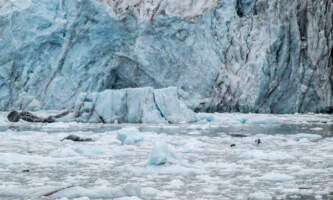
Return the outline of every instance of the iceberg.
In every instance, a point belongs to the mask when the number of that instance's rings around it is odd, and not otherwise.
[[[123,145],[134,145],[139,143],[143,141],[143,137],[140,132],[137,128],[122,128],[122,129],[118,131],[117,138]]]
[[[173,151],[171,147],[168,146],[168,144],[162,141],[156,141],[154,144],[149,157],[148,162],[149,165],[156,166],[164,165],[168,163],[171,164],[178,164],[178,163],[182,164],[182,163],[178,155]]]
[[[124,123],[173,123],[192,122],[196,121],[196,114],[188,108],[185,103],[180,100],[178,96],[177,88],[173,87],[159,89],[155,89],[148,87],[143,88],[132,88],[116,90],[108,90],[98,93],[82,93],[78,98],[75,104],[75,117],[77,122],[93,122],[112,123],[117,122]]]
[[[166,143],[162,142],[156,142],[153,147],[149,158],[148,163],[151,165],[155,165],[157,166],[166,164],[168,161],[169,153],[168,149],[168,145]]]

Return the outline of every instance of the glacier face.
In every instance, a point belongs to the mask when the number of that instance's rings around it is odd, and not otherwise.
[[[189,107],[198,111],[228,111],[281,113],[304,112],[333,112],[333,6],[331,1],[298,0],[294,1],[282,0],[188,0],[184,1],[166,0],[155,1],[149,0],[119,0],[115,1],[99,0],[77,0],[73,1],[57,0],[10,0],[0,2],[0,110],[21,109],[31,110],[46,109],[66,109],[75,107],[75,103],[82,92],[89,94],[101,93],[106,90],[115,89],[150,87],[159,89],[174,85],[184,91],[182,96]]]

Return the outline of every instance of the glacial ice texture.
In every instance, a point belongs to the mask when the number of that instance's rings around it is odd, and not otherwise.
[[[197,111],[230,111],[276,113],[311,112],[332,112],[333,104],[332,88],[333,84],[333,4],[331,0],[297,0],[293,1],[285,0],[189,0],[183,1],[167,0],[163,1],[135,0],[98,1],[90,0],[71,1],[57,0],[1,0],[0,5],[0,110],[20,109],[28,110],[73,108],[77,98],[83,92],[102,92],[107,89],[137,88],[142,87],[162,88],[174,86],[184,90],[184,97],[188,106]]]
[[[197,123],[176,125],[128,124],[88,124],[74,123],[34,124],[23,122],[11,123],[6,120],[6,113],[0,113],[0,200],[28,199],[63,200],[116,199],[131,196],[127,199],[158,200],[175,199],[184,200],[193,199],[222,200],[247,199],[260,200],[264,199],[307,200],[317,199],[330,200],[333,196],[333,115],[281,115],[247,114],[207,114],[201,116],[212,119],[208,124],[205,120]],[[122,132],[128,130],[138,129],[143,139],[140,143],[133,145],[122,145],[118,138],[118,132]],[[93,138],[94,142],[59,141],[70,134],[74,134],[84,138]],[[40,197],[58,189],[54,194],[47,197]],[[263,141],[259,145],[254,142],[259,138]],[[234,137],[242,134],[247,137]]]
[[[149,87],[143,88],[133,88],[114,90],[105,90],[99,93],[82,93],[77,99],[74,110],[75,114],[75,120],[81,122],[88,122],[117,123],[119,122],[124,123],[173,123],[192,122],[196,121],[196,114],[186,106],[179,98],[178,92],[177,88],[173,87],[158,89],[153,89]]]
[[[127,145],[134,145],[139,143],[143,141],[143,137],[139,130],[135,128],[122,128],[124,129],[120,129],[117,134],[117,139],[122,143],[120,144]]]

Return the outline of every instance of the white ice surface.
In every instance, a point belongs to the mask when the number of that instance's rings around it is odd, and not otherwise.
[[[281,115],[267,114],[254,114],[248,113],[250,114],[236,113],[199,113],[198,118],[202,121],[207,122],[207,121],[215,123],[232,124],[236,125],[239,124],[250,124],[267,125],[290,124],[306,124],[316,122],[326,122],[329,124],[333,124],[332,115],[322,114],[285,114]],[[321,127],[315,127],[312,127],[312,130],[322,130]]]
[[[160,141],[156,141],[154,145],[150,154],[148,162],[150,165],[154,165],[158,166],[159,165],[163,165],[167,163],[168,162],[169,152],[168,148],[168,144],[165,143]]]
[[[134,145],[139,143],[143,141],[143,137],[139,130],[138,129],[133,127],[134,128],[122,128],[122,129],[118,131],[117,138],[117,139],[121,141],[122,144],[129,145]]]
[[[6,113],[0,113],[0,199],[41,199],[41,195],[70,186],[74,186],[58,192],[46,199],[77,200],[100,199],[118,199],[123,200],[154,199],[270,199],[274,197],[285,199],[288,195],[307,194],[313,196],[326,195],[333,191],[333,137],[327,137],[332,131],[333,115],[276,115],[234,114],[205,114],[214,119],[207,122],[200,121],[194,124],[168,125],[136,124],[85,124],[75,123],[33,124],[24,122],[10,123],[5,119]],[[155,144],[161,142],[167,146],[168,154],[172,152],[174,160],[158,166],[150,165],[148,161]],[[144,139],[138,145],[122,145],[117,138],[120,128],[138,130]],[[96,142],[85,142],[59,141],[69,134],[93,138]],[[244,134],[248,137],[232,137],[232,133]],[[259,145],[254,142],[258,137],[263,142]],[[311,130],[319,126],[322,130]],[[36,113],[42,115],[47,115],[47,113]],[[240,119],[246,119],[244,124]],[[231,143],[237,146],[230,147]]]

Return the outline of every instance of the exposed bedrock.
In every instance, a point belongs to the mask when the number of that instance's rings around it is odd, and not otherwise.
[[[221,31],[217,31],[218,41],[227,40],[228,47],[220,49],[220,55],[224,60],[214,84],[212,95],[213,99],[208,106],[210,111],[230,111],[279,113],[302,112],[332,112],[333,98],[332,93],[333,81],[333,28],[333,5],[332,1],[322,1],[302,0],[294,1],[280,0],[269,1],[259,0],[255,1],[247,0],[236,0],[237,20],[231,21],[226,37]],[[216,26],[225,27],[217,19]]]
[[[331,0],[203,0],[155,0],[72,0],[0,0],[0,110],[18,109],[26,110],[75,108],[75,103],[82,97],[81,93],[96,94],[109,93],[115,89],[135,88],[139,92],[146,91],[145,86],[157,89],[173,86],[177,87],[183,91],[181,97],[192,110],[199,111],[227,111],[281,113],[306,112],[333,112],[333,4]],[[140,100],[133,98],[134,103]]]

